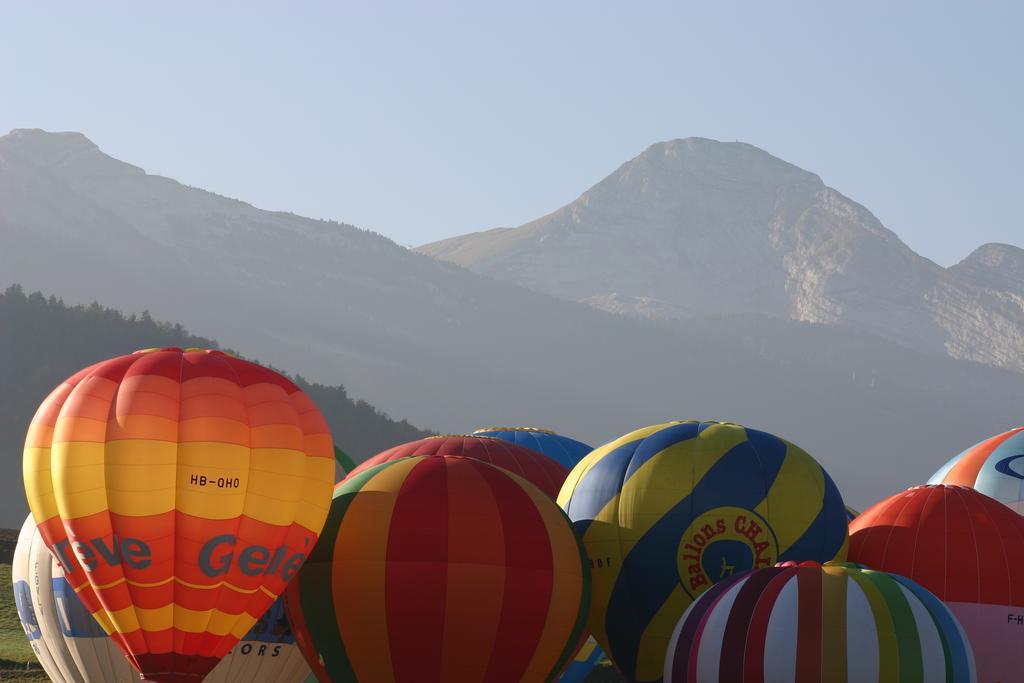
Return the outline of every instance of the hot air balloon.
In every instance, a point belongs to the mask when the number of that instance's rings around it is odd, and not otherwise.
[[[313,548],[329,507],[334,461],[331,437],[317,408],[293,383],[273,371],[220,352],[172,349],[143,351],[101,362],[74,375],[55,389],[39,408],[29,428],[23,460],[26,494],[44,542],[60,563],[70,584],[97,621],[124,651],[135,668],[152,681],[200,681],[271,606]]]
[[[591,563],[593,586],[589,629],[621,672],[634,681],[656,681],[662,678],[665,651],[673,628],[691,601],[717,581],[746,569],[770,567],[780,560],[845,560],[847,527],[844,503],[831,478],[811,456],[791,443],[766,433],[723,422],[675,422],[642,428],[596,449],[572,470],[558,498],[582,539]]]
[[[847,520],[849,522],[851,522],[858,517],[860,513],[855,509],[848,505],[846,505],[845,508]]]
[[[1001,502],[1020,514],[1024,515],[1024,427],[1019,427],[989,438],[967,449],[950,460],[928,480],[927,484],[945,484],[969,486]]]
[[[98,624],[70,587],[59,564],[46,548],[30,515],[21,529],[12,567],[12,576],[18,612],[37,657],[52,681],[74,683],[125,683],[138,680],[138,676],[120,649]],[[310,670],[294,641],[284,611],[283,598],[279,598],[268,611],[204,680],[205,683],[299,683],[309,675]]]
[[[411,456],[432,456],[445,455],[462,456],[489,463],[522,477],[548,494],[551,498],[555,498],[568,473],[568,469],[551,459],[533,450],[491,437],[458,435],[438,435],[402,444],[381,452],[358,465],[348,476],[353,476],[383,463]]]
[[[750,571],[719,582],[695,601],[678,622],[666,653],[664,683],[762,683],[766,681],[792,681],[802,683],[849,683],[917,682],[974,683],[977,679],[971,647],[955,617],[935,596],[917,584],[901,576],[865,569],[852,564],[803,562]]]
[[[917,486],[875,504],[850,524],[850,561],[905,576],[917,582],[943,600],[960,621],[973,646],[980,681],[1019,681],[1024,670],[1024,519],[997,501],[967,487],[944,485]]]
[[[288,589],[285,602],[300,646],[321,681],[444,681],[448,683],[504,683],[548,681],[568,665],[581,642],[589,594],[588,575],[581,547],[564,515],[547,495],[524,479],[480,460],[453,456],[413,456],[387,462],[351,475],[336,487],[332,507],[319,544]]]
[[[592,447],[569,437],[563,436],[548,430],[530,427],[488,427],[475,430],[472,435],[493,437],[535,450],[555,460],[568,469],[572,469],[581,459],[591,452]]]
[[[591,452],[592,447],[578,441],[548,430],[530,427],[490,427],[475,430],[472,435],[493,437],[535,450],[558,462],[570,470],[584,457]],[[563,683],[582,683],[591,671],[604,656],[603,651],[591,635],[577,654],[573,662],[559,680]]]

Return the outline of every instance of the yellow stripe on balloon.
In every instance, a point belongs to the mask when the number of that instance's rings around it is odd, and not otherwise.
[[[107,610],[106,612],[110,619],[113,630],[119,633],[127,633],[132,631],[139,630],[140,626],[138,615],[134,606],[130,605],[122,609],[113,611]],[[169,622],[173,625],[173,611]]]
[[[54,444],[51,453],[51,475],[61,517],[65,519],[73,519],[87,516],[108,510],[104,462],[104,444],[88,442],[60,442]]]
[[[50,461],[51,448],[33,447],[25,449],[23,457],[23,476],[25,483],[26,496],[32,513],[38,516],[36,524],[40,524],[58,515],[58,509],[52,481]]]
[[[547,619],[540,639],[522,680],[544,680],[550,673],[552,662],[557,662],[574,630],[584,585],[579,570],[579,548],[574,535],[570,531],[559,508],[552,506],[548,497],[533,485],[514,474],[508,473],[519,485],[529,497],[542,517],[551,544],[553,582]]]
[[[218,636],[230,634],[240,638],[247,633],[256,620],[246,613],[228,613],[217,609],[205,610],[192,610],[173,603],[152,609],[131,606],[111,613],[114,630],[120,633],[128,633],[141,629],[147,632],[155,632],[174,628],[186,633],[207,633]]]
[[[107,442],[105,452],[105,462],[107,498],[109,509],[112,513],[131,516],[148,516],[166,513],[175,508],[175,481],[177,449],[177,444],[164,441],[132,439]]]
[[[898,683],[899,668],[898,664],[899,654],[894,625],[889,607],[877,587],[861,572],[848,572],[850,579],[856,582],[869,604],[875,622],[878,642],[879,673],[880,671],[879,683]]]
[[[146,631],[158,631],[166,629],[181,623],[180,618],[182,612],[188,612],[188,610],[182,610],[178,608],[179,612],[176,619],[175,611],[177,607],[173,604],[169,604],[156,608],[143,608],[136,606],[134,608],[139,626]]]
[[[305,473],[302,485],[302,495],[295,510],[294,523],[308,529],[321,529],[326,519],[330,507],[335,468],[335,462],[333,458],[319,457],[308,457],[305,464]]]
[[[680,617],[693,600],[680,586],[676,586],[646,627],[639,643],[637,665],[637,679],[645,681],[657,680],[662,678],[665,654],[667,652],[671,635]]]
[[[849,573],[838,567],[823,567],[822,578],[822,619],[821,680],[837,683],[846,683],[848,675],[847,626],[846,622]]]
[[[91,613],[93,617],[108,636],[115,631],[112,623],[110,620],[108,615],[105,610],[100,609],[98,612]]]
[[[294,510],[302,494],[307,456],[301,451],[281,449],[253,449],[249,474],[248,489],[244,514],[259,521],[278,526],[289,525],[294,519]]]
[[[763,517],[773,520],[772,527],[776,534],[779,552],[783,553],[804,534],[821,512],[825,489],[824,471],[814,463],[808,466],[810,457],[787,443],[787,451],[777,475],[765,499],[754,510]],[[783,519],[776,515],[772,516],[772,509],[785,509],[788,515]]]
[[[176,508],[179,512],[201,518],[215,520],[233,519],[241,515],[245,502],[249,471],[250,449],[235,444],[202,442],[191,442],[178,444],[178,464],[176,470]],[[207,482],[215,481],[221,478],[228,480],[238,479],[238,486],[232,489],[208,488],[192,482],[194,477],[204,477]]]
[[[609,513],[604,519],[611,519],[619,508],[650,510],[650,514],[628,529],[620,529],[620,551],[623,556],[628,555],[636,543],[670,510],[681,501],[721,458],[733,448],[748,439],[745,430],[729,424],[718,424],[705,429],[699,437],[674,443],[644,463],[623,485],[617,500],[613,500],[606,508]]]

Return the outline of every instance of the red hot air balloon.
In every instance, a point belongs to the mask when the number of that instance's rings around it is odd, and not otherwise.
[[[297,386],[276,372],[217,351],[154,349],[97,363],[64,381],[42,404],[29,427],[23,461],[26,494],[45,543],[61,563],[68,581],[97,621],[147,679],[160,682],[201,680],[270,607],[314,546],[329,507],[334,465],[332,440],[319,410]]]
[[[410,456],[431,456],[446,455],[461,456],[489,463],[524,478],[554,499],[557,495],[568,474],[568,469],[556,461],[535,450],[496,438],[484,436],[440,435],[409,442],[384,451],[363,462],[350,473],[349,477],[382,463]]]
[[[871,568],[904,576],[917,582],[947,604],[963,626],[975,652],[979,681],[1019,681],[1024,669],[1024,518],[999,502],[968,487],[947,485],[926,485],[914,487],[875,504],[850,523],[849,560]]]
[[[550,497],[525,480],[479,460],[449,456],[414,456],[389,461],[353,474],[338,485],[321,539],[286,593],[286,606],[296,639],[321,682],[389,681],[424,683],[538,683],[552,680],[572,659],[583,634],[589,599],[589,575],[580,544],[565,516]]]

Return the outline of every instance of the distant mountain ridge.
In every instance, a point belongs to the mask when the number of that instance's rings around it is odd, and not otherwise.
[[[1024,282],[1021,250],[1007,245],[984,245],[957,266],[946,269],[916,254],[865,208],[825,185],[819,177],[747,144],[690,138],[654,144],[565,207],[523,226],[473,233],[422,246],[417,250],[497,278],[616,313],[661,318],[758,313],[780,318],[851,327],[925,351],[1024,371]]]
[[[795,322],[759,312],[653,320],[616,315],[487,277],[403,248],[379,235],[347,225],[268,211],[148,173],[110,158],[80,135],[22,131],[0,137],[0,289],[10,283],[59,295],[72,304],[96,301],[122,311],[150,311],[155,319],[173,320],[246,355],[344,389],[388,413],[440,431],[459,432],[491,424],[541,425],[596,445],[642,425],[673,419],[725,419],[761,428],[794,441],[821,460],[852,504],[859,505],[924,479],[953,454],[987,436],[1018,424],[1024,397],[1024,374],[914,350],[853,328]],[[751,253],[771,254],[764,246],[740,239],[742,221],[719,232]],[[671,252],[661,248],[635,264],[646,271]],[[74,335],[46,339],[52,350],[74,344]],[[670,311],[654,295],[643,305]],[[4,392],[20,392],[20,381],[4,383]],[[736,184],[719,180],[723,193]],[[21,370],[33,372],[39,358]]]

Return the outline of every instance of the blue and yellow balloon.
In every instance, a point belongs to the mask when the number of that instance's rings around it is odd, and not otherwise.
[[[572,470],[557,499],[582,537],[592,569],[592,599],[589,628],[616,666],[632,681],[661,681],[667,645],[675,625],[692,601],[718,580],[748,569],[768,567],[785,560],[845,560],[848,539],[846,509],[837,488],[823,468],[802,449],[771,434],[729,423],[689,421],[660,424],[637,430],[594,450]]]

